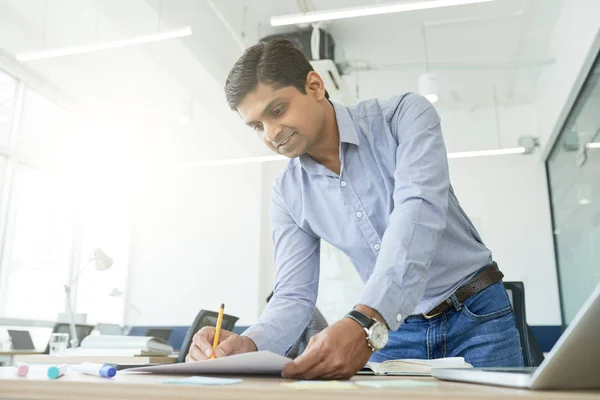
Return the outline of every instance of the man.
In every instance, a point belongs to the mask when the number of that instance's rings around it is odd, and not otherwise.
[[[323,81],[300,51],[287,41],[275,40],[249,47],[233,67],[226,82],[225,91],[229,105],[272,151],[292,159],[272,187],[271,214],[277,273],[274,295],[258,322],[240,336],[225,331],[216,352],[217,357],[266,349],[283,355],[299,336],[312,316],[317,296],[319,269],[319,245],[321,237],[347,254],[365,283],[364,293],[355,308],[348,315],[313,337],[304,353],[285,368],[282,375],[287,378],[310,379],[349,378],[370,359],[374,361],[396,358],[432,358],[461,356],[475,366],[523,366],[519,337],[509,299],[501,281],[502,275],[473,225],[460,206],[450,184],[446,154],[439,117],[432,105],[420,95],[406,94],[386,101],[368,100],[350,108],[330,102]],[[204,328],[196,334],[188,362],[210,357],[214,328]]]
[[[303,331],[300,336],[286,353],[287,358],[294,359],[301,355],[307,348],[311,338],[326,328],[327,328],[328,324],[326,320],[319,310],[315,307],[313,314],[306,327]],[[267,298],[267,304],[273,296],[274,292],[271,292]]]

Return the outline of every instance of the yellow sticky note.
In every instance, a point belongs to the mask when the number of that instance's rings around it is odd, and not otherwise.
[[[355,384],[360,386],[378,388],[406,388],[429,387],[433,387],[437,386],[437,383],[433,382],[418,381],[412,380],[391,380],[383,379],[381,380],[363,380],[355,381]]]
[[[298,381],[294,382],[285,382],[280,384],[283,386],[299,390],[326,390],[333,389],[338,390],[357,389],[353,382],[347,381],[343,382],[337,381]]]

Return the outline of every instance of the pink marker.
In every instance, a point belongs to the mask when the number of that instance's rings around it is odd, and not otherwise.
[[[15,372],[17,376],[21,377],[25,377],[28,375],[29,369],[29,365],[25,363],[16,363],[15,366]]]

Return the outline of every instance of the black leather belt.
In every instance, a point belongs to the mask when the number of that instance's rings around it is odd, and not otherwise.
[[[484,270],[464,285],[458,288],[455,293],[457,299],[460,304],[470,297],[479,292],[496,283],[501,281],[504,276],[494,261],[489,267]],[[425,319],[430,319],[439,315],[454,306],[451,298],[448,298],[426,314],[423,315]]]

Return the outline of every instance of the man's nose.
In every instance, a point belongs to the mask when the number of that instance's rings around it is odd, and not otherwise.
[[[264,127],[266,139],[270,142],[273,143],[276,141],[282,130],[281,126],[276,124],[270,124],[272,125],[265,124]]]

